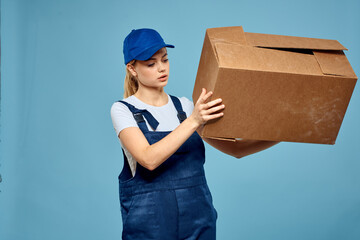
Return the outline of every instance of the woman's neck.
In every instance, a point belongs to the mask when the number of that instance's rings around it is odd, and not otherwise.
[[[158,107],[165,105],[168,103],[168,97],[163,88],[160,90],[151,90],[139,88],[137,92],[133,95],[143,102],[149,105],[155,106]]]

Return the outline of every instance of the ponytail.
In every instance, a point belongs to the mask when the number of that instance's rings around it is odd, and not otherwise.
[[[138,83],[136,77],[133,76],[127,68],[126,69],[126,74],[124,82],[124,98],[126,98],[136,93],[138,89]],[[133,60],[128,63],[134,65],[135,61],[136,60]]]

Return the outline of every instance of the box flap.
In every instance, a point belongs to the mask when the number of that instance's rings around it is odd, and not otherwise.
[[[220,67],[237,69],[252,70],[274,72],[293,73],[297,74],[320,75],[322,76],[323,74],[316,59],[313,55],[292,52],[269,49],[261,48],[256,48],[249,46],[238,45],[223,43],[216,43],[215,46]]]
[[[246,39],[248,44],[252,46],[274,48],[300,49],[326,50],[348,50],[336,40],[321,39],[300,37],[277,35],[255,33],[251,33],[245,32]]]
[[[231,43],[234,44],[247,45],[245,34],[242,27],[240,26],[236,26],[238,27],[229,27],[215,28],[211,28],[206,30],[208,35],[210,39],[213,44],[219,42]]]
[[[352,68],[343,51],[313,51],[314,54],[318,62],[323,73],[327,75],[344,76],[351,77],[355,77],[356,79],[356,76]]]

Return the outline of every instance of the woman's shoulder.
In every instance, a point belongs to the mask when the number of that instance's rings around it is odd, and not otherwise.
[[[111,117],[115,131],[116,131],[116,135],[119,136],[119,133],[124,129],[128,127],[137,127],[137,124],[129,108],[124,104],[118,101],[117,101],[112,104],[110,114],[111,112]],[[122,99],[127,103],[126,99]]]
[[[112,104],[111,109],[110,111],[112,116],[117,116],[125,114],[126,115],[131,114],[131,112],[128,107],[128,106],[123,103],[124,102],[131,104],[132,104],[131,95],[130,97],[117,101],[116,101]]]

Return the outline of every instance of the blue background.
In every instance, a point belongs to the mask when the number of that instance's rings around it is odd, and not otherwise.
[[[171,76],[166,91],[177,96],[191,97],[206,28],[243,25],[245,31],[263,33],[335,39],[349,49],[346,54],[356,74],[360,76],[360,1],[335,1],[232,1],[228,0],[216,1],[170,1],[67,0],[1,0],[1,7],[1,78],[1,173],[3,181],[0,185],[0,240],[120,239],[122,227],[119,207],[117,177],[122,167],[122,153],[110,117],[110,108],[113,102],[122,98],[124,71],[122,44],[124,37],[134,28],[148,27],[157,29],[167,41],[177,47],[170,50]],[[207,145],[207,177],[218,213],[218,239],[317,239],[360,239],[360,130],[359,126],[360,112],[359,84],[357,83],[336,142],[334,146],[299,143],[283,143],[262,152],[240,159],[231,158]]]

